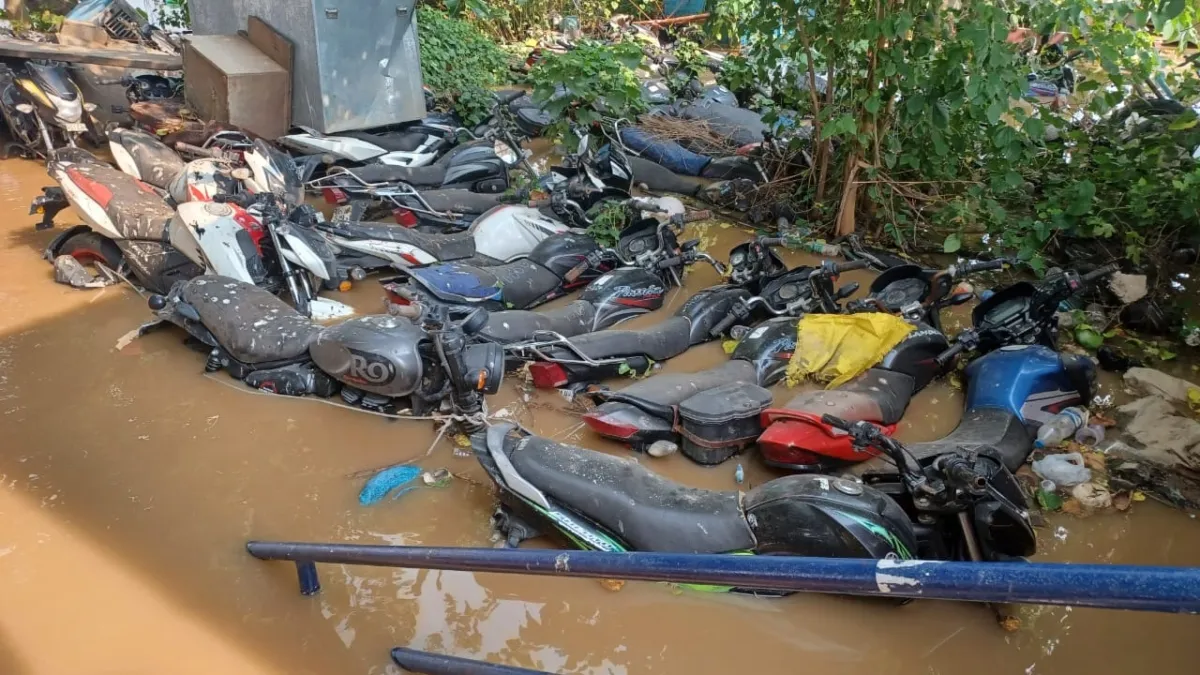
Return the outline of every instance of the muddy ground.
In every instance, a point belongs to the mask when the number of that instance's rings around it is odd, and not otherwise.
[[[247,538],[488,547],[493,494],[477,464],[441,444],[419,465],[463,475],[446,488],[416,490],[366,509],[356,502],[363,480],[351,475],[425,453],[434,435],[428,423],[391,421],[321,402],[260,395],[222,375],[203,375],[203,356],[184,347],[179,333],[163,330],[118,351],[116,342],[148,316],[144,301],[126,287],[83,292],[56,285],[39,253],[54,232],[36,233],[27,203],[49,179],[35,161],[0,161],[0,476],[0,674],[115,673],[377,674],[398,672],[388,661],[388,648],[402,645],[569,673],[729,673],[751,667],[755,673],[992,673],[1196,672],[1194,642],[1200,618],[1057,608],[1029,608],[1022,631],[1004,634],[981,607],[930,601],[899,607],[868,600],[813,596],[765,599],[697,593],[649,583],[629,583],[616,593],[594,581],[332,566],[322,568],[323,592],[313,598],[299,596],[291,564],[256,562],[242,550]],[[1081,519],[1056,515],[1040,533],[1040,560],[1200,566],[1200,530],[1191,516],[1145,501],[1126,513]],[[523,401],[510,381],[491,409],[507,408],[540,433],[616,453],[625,451],[585,433],[552,392]],[[962,395],[941,383],[919,394],[904,421],[902,438],[920,441],[945,435],[958,421]],[[707,470],[675,457],[652,461],[655,469],[692,485],[733,489],[735,461]],[[707,367],[726,357],[717,344],[695,349],[666,366],[678,371]],[[383,307],[378,286],[369,280],[342,297],[365,313]],[[709,226],[709,250],[723,259],[744,232]],[[742,459],[750,485],[773,476],[749,455]],[[715,273],[699,268],[687,278],[689,291],[715,283]]]

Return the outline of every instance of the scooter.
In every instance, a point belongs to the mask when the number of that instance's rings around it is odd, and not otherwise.
[[[109,149],[118,168],[132,176],[158,189],[175,204],[191,201],[211,201],[216,194],[231,194],[241,191],[241,180],[234,176],[235,169],[228,162],[218,158],[203,158],[185,162],[178,153],[149,133],[138,129],[113,128],[108,130]],[[241,178],[249,178],[248,171]]]
[[[510,424],[500,424],[470,438],[477,458],[499,488],[501,502],[492,522],[510,548],[544,533],[557,532],[576,547],[611,552],[630,551],[780,555],[882,559],[955,559],[967,552],[978,551],[980,560],[1005,560],[1034,553],[1036,542],[1017,482],[1007,470],[988,456],[951,453],[923,468],[908,463],[902,445],[890,439],[879,441],[863,431],[864,443],[875,443],[904,470],[895,495],[850,479],[823,475],[794,475],[771,480],[744,493],[690,488],[661,477],[635,461],[556,442],[520,431]],[[904,506],[919,504],[919,510],[910,514]]]
[[[79,138],[86,134],[96,135],[96,122],[91,113],[96,109],[96,104],[85,102],[79,88],[69,75],[63,63],[30,60],[25,63],[22,71],[16,71],[6,65],[0,64],[0,111],[13,135],[16,145],[24,154],[49,158],[54,149],[62,145],[75,147]]]
[[[470,344],[468,339],[487,319],[482,311],[455,322],[440,308],[432,308],[417,324],[405,318],[382,315],[357,317],[330,327],[322,327],[260,287],[224,277],[206,275],[174,285],[169,294],[150,296],[149,305],[157,320],[142,327],[142,334],[166,323],[178,325],[208,350],[206,372],[223,370],[252,387],[277,394],[332,396],[340,391],[345,401],[374,410],[394,412],[407,402],[416,416],[442,412],[461,418],[467,431],[478,428],[483,396],[498,391],[504,375],[503,351],[495,344]]]
[[[725,284],[702,290],[689,298],[674,316],[656,325],[639,330],[601,331],[566,339],[541,342],[524,348],[524,357],[535,361],[529,365],[533,383],[540,388],[559,388],[593,382],[625,373],[648,374],[654,364],[677,356],[693,346],[707,342],[721,335],[715,329],[734,306],[755,296],[751,290],[735,284]],[[830,263],[819,270],[798,269],[771,280],[764,286],[763,293],[781,297],[786,306],[809,306],[805,290],[821,278],[835,279],[841,272],[865,267],[865,261],[837,264]],[[848,296],[855,288],[837,292]]]
[[[826,260],[819,268],[802,267],[763,281],[760,293],[748,299],[740,299],[709,333],[712,338],[720,337],[734,324],[733,318],[757,319],[760,313],[754,309],[760,305],[776,316],[744,335],[727,363],[697,373],[657,374],[616,391],[592,387],[582,394],[598,405],[583,416],[584,422],[600,435],[628,444],[633,449],[661,457],[681,449],[691,460],[708,465],[721,463],[754,441],[761,432],[758,415],[773,401],[767,387],[782,379],[796,346],[796,319],[806,313],[840,313],[839,301],[858,290],[855,282],[834,290],[836,276],[850,267],[861,268],[865,263],[836,264]],[[780,239],[760,237],[756,242],[777,245]],[[730,261],[739,256],[736,248]]]
[[[443,263],[407,269],[403,276],[383,282],[393,311],[409,311],[409,305],[429,306],[435,304],[482,308],[491,310],[532,308],[587,285],[619,263],[629,266],[642,266],[646,260],[669,267],[661,261],[662,252],[679,250],[670,222],[661,224],[657,219],[645,218],[624,229],[616,247],[605,250],[585,234],[566,232],[553,235],[540,242],[527,257],[505,264],[483,267],[459,263]]]
[[[968,367],[967,414],[945,442],[1025,446],[1019,453],[1028,453],[1030,438],[1024,425],[1038,426],[1065,407],[1089,400],[1094,367],[1089,359],[1054,353],[1058,306],[1088,284],[1117,270],[1114,264],[1082,276],[1072,271],[1055,271],[1037,285],[1022,281],[995,294],[972,310],[973,328],[962,332],[951,345],[940,332],[931,329],[914,331],[877,366],[841,389],[801,394],[783,408],[766,410],[761,417],[765,429],[757,444],[767,464],[795,471],[828,471],[868,459],[854,450],[845,434],[821,421],[826,413],[853,422],[863,420],[874,422],[890,435],[912,396],[964,351],[977,348],[984,353],[1000,350],[988,360],[980,359]],[[1002,370],[988,371],[987,363],[1006,364]],[[1005,451],[1006,463],[1015,458],[1018,450]],[[1040,344],[1041,350],[1021,348]]]

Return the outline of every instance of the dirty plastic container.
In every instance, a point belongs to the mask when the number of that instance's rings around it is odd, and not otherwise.
[[[1105,439],[1105,431],[1103,426],[1096,424],[1082,426],[1075,434],[1074,438],[1076,442],[1082,445],[1094,447]]]
[[[728,459],[755,440],[762,432],[760,413],[771,405],[773,398],[771,392],[757,385],[745,383],[728,383],[692,396],[680,404],[679,409],[682,453],[690,459],[702,465],[716,465]]]
[[[1083,456],[1079,453],[1060,454],[1048,455],[1042,459],[1033,462],[1031,468],[1039,477],[1052,481],[1059,487],[1070,487],[1090,481],[1092,477],[1092,472],[1085,464]]]

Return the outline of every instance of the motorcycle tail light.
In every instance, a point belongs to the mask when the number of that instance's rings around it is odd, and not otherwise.
[[[393,211],[393,219],[400,225],[410,228],[415,227],[418,223],[416,215],[410,210],[406,208],[398,208]]]
[[[530,364],[529,370],[534,386],[538,388],[557,388],[567,384],[569,382],[569,378],[565,369],[562,365],[556,363],[544,362],[535,362]]]
[[[760,147],[761,143],[751,143],[740,147],[736,150],[736,154],[742,156],[749,156],[756,150]]]
[[[334,205],[338,205],[345,204],[348,200],[347,196],[342,190],[335,188],[322,188],[322,194],[324,199],[327,204]]]
[[[622,440],[627,440],[631,438],[637,433],[638,429],[635,425],[620,420],[610,415],[600,412],[591,412],[583,415],[583,420],[589,427],[602,436]]]

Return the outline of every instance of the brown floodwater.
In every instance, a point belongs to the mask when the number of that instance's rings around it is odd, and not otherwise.
[[[388,661],[388,648],[401,645],[568,673],[789,673],[816,670],[844,673],[991,673],[1196,672],[1193,644],[1200,620],[1192,617],[1063,608],[1028,608],[1022,630],[1004,634],[981,606],[928,601],[897,607],[865,600],[803,595],[770,600],[682,591],[658,584],[630,583],[615,593],[596,581],[344,566],[322,566],[323,591],[314,598],[299,596],[291,564],[254,561],[242,549],[247,538],[489,547],[493,491],[479,467],[443,442],[419,462],[425,469],[448,468],[460,477],[444,488],[422,488],[366,508],[356,502],[364,471],[427,453],[434,431],[427,422],[389,420],[319,401],[258,394],[222,375],[203,375],[203,356],[186,348],[174,330],[158,331],[118,351],[117,341],[149,316],[143,300],[126,287],[80,292],[55,284],[40,251],[53,233],[36,233],[26,205],[49,180],[37,162],[0,161],[0,453],[0,675],[88,673],[384,674],[400,672]],[[1042,560],[1200,566],[1200,526],[1187,515],[1144,501],[1127,513],[1081,519],[1058,515],[1039,534]],[[614,453],[627,452],[584,432],[556,393],[521,394],[513,377],[490,407],[506,410],[540,433]],[[915,398],[902,429],[904,439],[938,438],[956,425],[963,398],[950,386],[936,383]],[[734,461],[706,470],[678,457],[643,460],[670,477],[697,486],[734,489]],[[668,370],[704,369],[725,358],[719,345],[709,343],[665,364]],[[714,226],[702,233],[720,258],[746,233]],[[379,288],[370,280],[347,296],[364,313],[382,308]],[[698,267],[688,278],[688,291],[716,282],[713,270]],[[754,485],[773,475],[746,455],[747,482]]]

